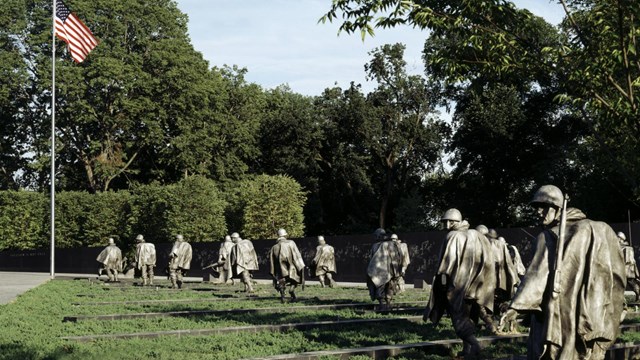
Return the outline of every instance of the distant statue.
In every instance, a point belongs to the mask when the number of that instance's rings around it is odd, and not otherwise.
[[[623,309],[626,280],[625,266],[615,233],[607,223],[589,220],[580,210],[566,207],[566,199],[560,189],[552,185],[545,185],[538,189],[530,203],[536,211],[544,229],[538,236],[534,245],[535,253],[518,290],[501,322],[513,321],[519,312],[530,315],[527,358],[532,359],[604,359],[606,351],[617,338]]]
[[[238,233],[234,233],[230,236],[234,245],[231,249],[229,257],[229,263],[232,277],[236,278],[240,278],[242,283],[244,284],[245,292],[249,293],[253,293],[252,278],[251,271],[258,271],[258,259],[253,245],[251,241],[247,239],[241,239]]]
[[[218,279],[219,283],[226,284],[230,279],[233,285],[234,283],[231,271],[229,258],[230,259],[231,250],[235,245],[229,235],[226,235],[219,249],[217,262],[208,265],[203,268],[203,270],[210,268],[215,272],[219,274]]]
[[[279,229],[277,234],[278,236],[277,243],[269,250],[270,268],[270,273],[273,278],[273,283],[276,290],[280,293],[281,300],[284,304],[286,287],[289,286],[289,293],[293,301],[297,300],[295,290],[298,285],[302,285],[302,289],[304,289],[304,273],[305,265],[302,256],[295,243],[295,242],[286,238],[288,235],[285,229]]]
[[[515,268],[519,278],[521,279],[525,275],[526,269],[523,263],[519,252],[516,246],[514,245],[508,245],[508,249],[512,259],[514,268]]]
[[[183,278],[188,270],[190,269],[190,265],[192,258],[192,248],[190,244],[184,240],[183,235],[176,235],[176,241],[175,241],[169,256],[170,257],[169,264],[169,277],[173,288],[181,288],[183,283]]]
[[[322,288],[327,285],[334,288],[335,284],[333,277],[337,272],[336,270],[335,253],[334,248],[327,244],[323,236],[318,236],[318,245],[316,248],[316,253],[314,258],[312,261],[312,265],[314,269],[314,275],[318,277]]]
[[[449,230],[440,252],[440,263],[432,284],[428,307],[423,318],[437,324],[446,311],[449,314],[456,334],[463,342],[463,349],[461,354],[466,359],[472,359],[480,357],[481,347],[475,336],[476,326],[480,317],[485,321],[490,329],[494,329],[490,314],[492,314],[495,289],[495,267],[491,245],[485,236],[478,231],[469,228],[468,222],[462,219],[462,215],[459,210],[453,208],[446,211],[441,218],[442,225],[445,230]]]
[[[618,232],[617,235],[623,254],[625,265],[627,281],[627,288],[629,288],[634,292],[635,296],[635,301],[638,302],[640,294],[640,274],[637,266],[633,248],[626,239],[626,235],[622,232]]]
[[[386,233],[384,229],[379,228],[373,233],[376,243],[371,247],[370,258],[367,268],[367,284],[371,300],[377,300],[379,304],[379,310],[389,310],[394,296],[399,292],[399,282],[402,275],[402,254],[398,243],[390,239],[386,239]]]
[[[141,271],[141,276],[143,281],[143,285],[153,285],[154,275],[154,268],[156,265],[156,252],[154,244],[146,242],[143,235],[139,234],[136,238],[136,252],[135,256],[136,268]]]
[[[102,266],[99,271],[99,276],[104,270],[108,277],[108,282],[119,282],[118,275],[123,269],[123,262],[121,250],[115,245],[114,239],[110,237],[108,240],[108,246],[103,249],[100,253],[96,259]]]
[[[499,237],[495,229],[490,229],[487,235],[492,245],[494,265],[495,263],[496,280],[494,302],[494,316],[500,316],[501,312],[501,306],[506,310],[507,303],[511,300],[520,281],[507,244],[503,237]]]
[[[398,281],[399,291],[401,292],[405,291],[405,281],[404,277],[406,272],[406,270],[411,261],[410,260],[410,256],[407,244],[403,242],[398,238],[397,234],[391,234],[391,240],[396,242],[400,249],[402,261],[401,262],[401,275]]]

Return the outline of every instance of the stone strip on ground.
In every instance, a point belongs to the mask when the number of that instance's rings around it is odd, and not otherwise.
[[[175,330],[153,332],[118,334],[90,335],[86,336],[72,336],[62,337],[62,339],[84,342],[106,339],[154,338],[162,336],[176,336],[180,337],[187,336],[195,336],[219,334],[249,332],[253,333],[263,331],[276,331],[280,332],[290,330],[306,330],[314,328],[360,324],[365,325],[369,323],[394,322],[403,321],[418,322],[422,320],[422,316],[412,316],[408,317],[369,319],[362,319],[331,321],[326,321],[269,325],[253,325],[206,329],[197,329]]]
[[[213,302],[223,301],[252,300],[278,299],[278,297],[274,295],[264,296],[255,295],[235,296],[231,294],[216,294],[214,298],[196,298],[174,299],[157,299],[135,300],[110,301],[98,302],[74,302],[70,305],[77,306],[89,306],[112,305],[138,305],[182,303]],[[340,302],[335,301],[335,299],[328,298],[312,297],[311,298],[299,297],[298,300],[299,303],[304,303],[308,301],[331,302],[342,304],[353,304],[357,302],[347,302],[347,300]],[[358,300],[363,301],[363,298]]]
[[[256,308],[248,309],[209,310],[176,311],[123,314],[65,316],[62,322],[74,322],[86,320],[117,320],[143,318],[174,317],[200,316],[205,315],[232,314],[262,313],[283,312],[311,310],[337,310],[349,308],[374,311],[378,305],[370,303],[352,303],[350,304],[318,305]],[[390,312],[423,311],[424,307],[403,307],[409,305],[426,304],[426,301],[417,301],[415,302],[394,304]]]
[[[254,360],[291,360],[295,359],[314,360],[329,357],[337,357],[341,359],[347,359],[353,356],[360,355],[364,355],[376,359],[386,359],[390,357],[395,356],[405,351],[413,349],[421,349],[425,350],[430,349],[449,349],[455,345],[462,344],[461,339],[446,339],[415,343],[392,345],[383,345],[367,347],[306,352],[297,354],[284,354],[266,357],[254,358]],[[505,335],[481,337],[477,340],[484,346],[497,342],[522,342],[527,338],[527,334],[511,334]]]
[[[407,344],[374,346],[368,347],[307,352],[296,354],[284,354],[266,357],[252,358],[254,360],[317,360],[328,357],[337,357],[341,359],[348,359],[353,356],[360,355],[371,357],[373,359],[386,359],[390,357],[396,356],[407,350],[419,349],[424,350],[449,349],[455,345],[462,345],[461,339],[449,339],[447,340],[436,340],[432,341]],[[640,342],[634,343],[621,343],[612,345],[605,356],[605,360],[620,360],[637,359],[640,354]],[[527,334],[514,334],[510,335],[503,335],[483,337],[477,338],[483,347],[499,342],[524,342],[527,338]],[[513,356],[508,359],[518,360],[527,358],[520,356]]]

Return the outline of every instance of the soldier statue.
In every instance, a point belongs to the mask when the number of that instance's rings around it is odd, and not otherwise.
[[[314,275],[318,276],[321,287],[325,287],[327,285],[334,288],[335,284],[333,277],[337,272],[336,270],[335,253],[334,248],[327,244],[323,236],[318,236],[318,245],[316,248],[316,253],[314,259],[311,261],[314,268]]]
[[[252,281],[251,271],[258,271],[258,259],[253,245],[251,241],[247,239],[241,239],[238,233],[234,232],[231,236],[232,241],[234,245],[231,249],[229,257],[230,268],[232,277],[241,279],[241,281],[244,285],[245,292],[250,293],[254,292]]]
[[[410,256],[407,244],[403,242],[398,238],[397,234],[392,234],[390,238],[398,244],[401,254],[401,275],[398,280],[398,284],[399,292],[405,291],[405,282],[404,278],[406,270],[411,261],[410,260]]]
[[[139,234],[136,238],[136,249],[135,258],[136,268],[141,272],[141,276],[143,281],[143,285],[153,285],[154,275],[154,268],[156,265],[156,252],[154,244],[146,242],[143,235]]]
[[[231,285],[235,284],[234,280],[232,276],[230,265],[230,258],[231,250],[235,245],[230,236],[226,235],[219,249],[217,262],[205,266],[202,270],[208,269],[212,269],[216,273],[218,273],[218,277],[217,282],[224,284],[227,284],[230,279],[231,281]]]
[[[270,273],[273,278],[273,283],[275,288],[280,294],[281,298],[281,302],[285,302],[285,293],[287,285],[289,286],[289,294],[294,302],[297,298],[295,292],[296,287],[300,284],[304,291],[304,273],[305,265],[302,256],[295,243],[295,242],[286,238],[288,235],[285,229],[279,229],[277,233],[278,237],[277,242],[269,251],[270,267]]]
[[[99,270],[98,274],[100,275],[104,270],[107,274],[109,282],[119,282],[118,275],[123,269],[122,262],[123,262],[121,250],[115,245],[114,239],[111,236],[108,240],[108,245],[99,254],[96,259],[102,266]]]
[[[515,296],[501,322],[513,321],[519,312],[530,315],[531,323],[528,339],[527,359],[603,359],[607,349],[617,338],[623,308],[626,279],[624,260],[614,231],[606,223],[589,220],[580,210],[566,207],[567,199],[558,187],[551,185],[544,185],[537,190],[530,204],[535,210],[544,229],[538,236],[534,247],[535,253]]]
[[[622,232],[618,232],[617,235],[623,254],[625,265],[627,281],[627,288],[631,288],[635,295],[635,300],[637,303],[640,299],[639,297],[640,293],[640,274],[638,270],[634,254],[634,250],[627,240],[625,234]]]
[[[504,310],[513,296],[520,281],[506,242],[503,237],[499,237],[495,229],[489,229],[488,233],[488,237],[492,245],[494,262],[495,266],[496,280],[494,300],[494,316],[499,316],[501,313],[501,305]]]
[[[176,241],[175,241],[169,256],[170,257],[169,264],[169,276],[172,286],[174,289],[182,287],[183,277],[190,268],[190,264],[192,259],[192,248],[190,244],[184,240],[183,235],[176,235]]]
[[[513,266],[515,269],[517,274],[520,279],[525,275],[526,269],[521,259],[520,253],[519,252],[516,246],[510,244],[507,246],[512,260]],[[501,239],[505,241],[503,237],[499,237],[499,241]]]
[[[371,300],[377,300],[379,304],[379,310],[389,310],[394,296],[399,290],[399,280],[402,275],[402,254],[399,245],[394,241],[390,239],[386,239],[386,233],[384,229],[378,228],[373,234],[376,241],[371,248],[370,259],[367,269],[367,284]]]
[[[495,288],[495,266],[492,256],[492,250],[485,236],[479,232],[469,228],[469,224],[463,220],[459,210],[453,208],[446,211],[440,220],[445,230],[449,230],[440,253],[440,264],[432,284],[429,302],[424,318],[429,319],[437,325],[445,312],[449,313],[456,334],[463,342],[463,350],[461,354],[466,359],[474,359],[480,357],[481,346],[475,336],[475,327],[480,316],[494,328],[489,315],[493,308],[493,304]]]

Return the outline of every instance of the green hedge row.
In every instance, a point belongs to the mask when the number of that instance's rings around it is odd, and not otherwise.
[[[104,245],[107,237],[114,236],[120,244],[131,244],[138,233],[153,242],[171,242],[175,234],[183,234],[188,241],[197,242],[218,241],[228,233],[228,223],[235,227],[229,231],[242,231],[244,236],[256,239],[276,237],[273,228],[286,227],[292,236],[302,236],[304,229],[302,211],[306,198],[299,184],[293,179],[283,176],[260,176],[224,186],[222,192],[214,181],[198,176],[188,177],[176,184],[166,186],[156,185],[143,185],[129,191],[107,192],[92,194],[84,192],[56,192],[56,248],[67,248]],[[50,212],[49,195],[27,191],[0,191],[0,250],[14,249],[23,250],[49,247]]]

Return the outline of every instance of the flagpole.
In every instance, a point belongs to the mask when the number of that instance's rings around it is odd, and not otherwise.
[[[50,194],[51,198],[50,203],[51,214],[50,235],[50,275],[51,279],[55,279],[55,177],[55,111],[55,77],[55,34],[56,0],[53,0],[52,17],[52,89],[51,112],[51,157]]]

